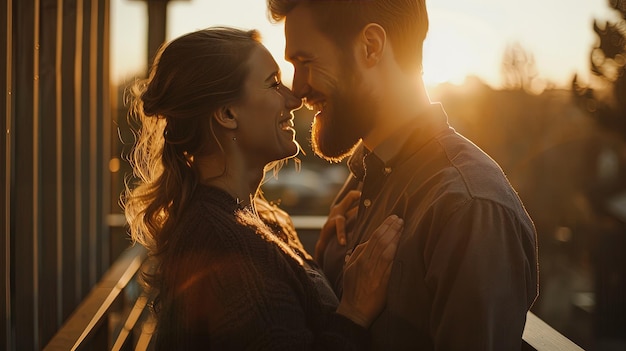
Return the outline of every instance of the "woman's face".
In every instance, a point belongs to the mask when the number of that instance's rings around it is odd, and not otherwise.
[[[295,140],[295,134],[292,111],[300,108],[302,102],[286,87],[282,84],[280,72],[278,66],[270,53],[263,45],[259,44],[253,50],[247,63],[249,71],[248,76],[244,84],[244,92],[242,100],[232,107],[237,123],[237,129],[235,130],[236,142],[243,150],[251,162],[258,162],[264,165],[270,162],[293,156],[298,153],[299,147]]]

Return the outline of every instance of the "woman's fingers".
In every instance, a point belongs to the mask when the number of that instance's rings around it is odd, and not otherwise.
[[[335,205],[331,210],[331,213],[335,211],[338,213],[345,214],[350,208],[354,206],[361,196],[361,192],[357,190],[351,190],[342,198],[340,202]]]
[[[338,215],[335,219],[335,226],[337,239],[340,245],[342,245],[342,246],[346,244],[346,219],[344,216]]]
[[[348,263],[349,264],[355,260],[363,253],[365,255],[364,259],[385,260],[393,259],[395,252],[395,247],[390,247],[388,246],[398,239],[395,234],[399,234],[403,226],[403,220],[399,218],[395,215],[391,215],[376,229],[368,240],[358,245],[353,252]]]
[[[326,247],[331,237],[336,231],[336,220],[333,218],[328,218],[326,222],[322,228],[319,235],[318,240],[315,246],[314,258],[317,263],[321,265],[323,264],[323,255]]]
[[[358,210],[358,206],[356,204],[360,196],[360,192],[356,191],[351,191],[349,194],[350,196],[348,208],[347,210],[343,211],[343,215],[337,215],[335,221],[337,239],[340,245],[346,245],[347,241],[347,228],[351,227],[355,221]],[[345,203],[342,207],[342,211],[344,209]]]
[[[329,215],[321,231],[315,247],[314,258],[319,264],[322,264],[323,254],[331,238],[335,236],[339,244],[343,246],[347,243],[347,230],[352,224],[356,218],[356,214],[358,210],[358,201],[362,192],[355,190],[351,190],[340,201],[331,208]]]
[[[403,225],[403,221],[393,214],[386,219],[372,234],[368,241],[361,244],[356,247],[344,269],[343,296],[337,312],[345,315],[367,328],[384,307],[386,299],[389,279],[394,259]]]
[[[358,206],[354,206],[348,210],[344,216],[346,220],[345,225],[346,228],[353,228],[356,221],[358,210]]]
[[[374,239],[368,257],[380,261],[388,261],[393,260],[395,253],[395,248],[393,244],[397,244],[398,236],[395,234],[399,234],[403,227],[403,220],[394,215],[392,215],[386,219],[384,223],[375,231],[371,239]]]

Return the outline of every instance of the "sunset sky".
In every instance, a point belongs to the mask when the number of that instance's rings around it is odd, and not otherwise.
[[[568,87],[573,76],[577,72],[585,81],[589,74],[589,54],[597,39],[592,28],[592,19],[598,19],[601,24],[619,19],[607,0],[426,0],[430,19],[430,30],[425,44],[424,77],[426,84],[431,86],[444,82],[461,84],[467,75],[474,75],[496,88],[501,85],[500,72],[503,53],[507,45],[516,42],[534,55],[540,77],[560,87]],[[282,24],[274,25],[268,21],[265,9],[265,0],[192,0],[180,1],[172,0],[169,6],[167,36],[168,40],[190,31],[216,25],[228,25],[243,28],[256,28],[262,33],[264,43],[275,57],[282,71],[285,82],[289,85],[293,71],[291,65],[283,60],[284,41]],[[134,0],[111,0],[112,7],[111,60],[111,71],[114,82],[122,83],[143,72],[145,65],[147,13],[145,3]]]

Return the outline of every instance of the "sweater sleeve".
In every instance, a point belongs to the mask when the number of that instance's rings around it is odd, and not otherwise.
[[[185,349],[207,349],[232,350],[357,350],[365,348],[368,338],[367,331],[346,318],[334,313],[323,313],[315,300],[316,295],[307,290],[312,286],[303,283],[302,278],[307,279],[305,271],[295,271],[298,267],[270,243],[253,235],[240,245],[231,245],[212,251],[210,256],[201,250],[186,252],[177,268],[176,287],[172,301],[182,325],[172,327],[184,330],[176,339],[175,344]]]

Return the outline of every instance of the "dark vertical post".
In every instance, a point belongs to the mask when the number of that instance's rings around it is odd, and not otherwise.
[[[39,318],[39,340],[44,341],[49,340],[54,334],[58,328],[59,306],[57,302],[61,300],[56,287],[61,284],[62,280],[58,281],[57,262],[58,252],[57,248],[59,235],[58,226],[59,215],[63,206],[59,207],[60,194],[57,181],[57,123],[57,82],[60,78],[57,73],[57,52],[62,43],[59,39],[57,29],[62,27],[62,22],[59,22],[62,1],[54,0],[40,0],[41,15],[39,79],[40,121],[39,151],[40,181],[41,234],[38,239],[39,253],[39,290],[38,303],[40,307]]]
[[[39,29],[39,0],[27,0],[25,1],[14,1],[14,52],[19,61],[13,62],[15,103],[12,118],[14,130],[14,147],[11,167],[12,173],[11,185],[13,194],[11,201],[10,214],[12,221],[10,237],[11,245],[11,289],[13,294],[11,303],[12,323],[16,336],[12,346],[17,350],[31,350],[40,348],[37,338],[38,322],[38,307],[37,296],[38,292],[37,279],[38,275],[37,240],[39,225],[38,191],[39,185],[37,174],[38,170],[38,130],[39,114],[37,97],[38,93]]]
[[[104,216],[110,205],[110,185],[105,166],[110,149],[106,140],[110,135],[109,78],[108,0],[9,0],[0,5],[0,44],[7,54],[0,57],[0,91],[0,127],[0,200],[0,261],[3,267],[0,276],[0,350],[37,350],[43,347],[109,266],[108,228],[104,223]]]
[[[136,0],[146,2],[148,17],[148,29],[147,62],[149,66],[159,48],[166,39],[167,23],[167,7],[169,2],[174,0]]]
[[[161,44],[165,41],[167,26],[167,7],[169,0],[147,0],[148,24],[148,45],[147,60],[148,64],[152,61]]]
[[[11,246],[10,235],[12,222],[11,217],[11,183],[12,143],[12,103],[13,97],[12,93],[13,87],[12,68],[13,54],[12,50],[13,26],[12,20],[13,16],[12,1],[6,1],[2,6],[4,11],[0,11],[4,15],[0,15],[0,43],[4,44],[3,48],[7,54],[0,56],[0,82],[7,82],[0,87],[1,96],[0,101],[0,116],[3,116],[0,125],[0,157],[6,161],[0,163],[0,200],[0,234],[0,263],[4,268],[0,270],[0,315],[7,317],[0,319],[0,340],[4,340],[0,345],[0,349],[11,350],[11,326],[13,322],[11,316],[11,301],[12,295],[10,282],[11,268]]]

